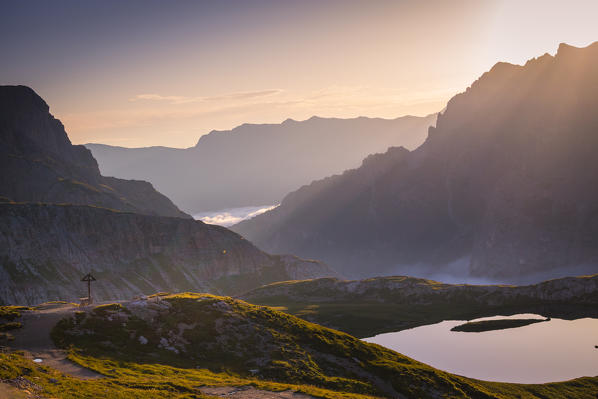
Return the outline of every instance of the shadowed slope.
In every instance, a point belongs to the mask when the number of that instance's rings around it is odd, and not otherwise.
[[[243,292],[266,283],[294,278],[310,278],[336,274],[325,265],[316,261],[307,261],[291,256],[274,256],[264,253],[235,233],[225,228],[187,219],[143,215],[87,206],[37,204],[0,204],[0,303],[38,303],[50,300],[76,300],[86,292],[80,277],[91,271],[98,280],[92,284],[95,300],[127,298],[158,291],[203,290],[233,294]]]
[[[598,189],[595,180],[598,170],[598,113],[598,43],[582,49],[561,45],[556,56],[544,55],[521,66],[499,63],[462,93],[452,98],[424,144],[412,152],[399,147],[366,159],[360,168],[315,182],[288,195],[278,208],[232,227],[261,248],[275,252],[289,252],[326,261],[345,275],[359,277],[400,274],[427,276],[443,274],[463,279],[470,275],[505,281],[529,281],[598,271]]]
[[[155,215],[189,218],[190,216],[182,212],[166,197],[155,190],[150,183],[143,181],[131,181],[101,176],[96,161],[85,147],[71,144],[62,124],[50,114],[48,105],[30,88],[23,86],[0,86],[0,199],[19,202],[30,201],[53,203],[68,203],[99,206],[120,210]]]

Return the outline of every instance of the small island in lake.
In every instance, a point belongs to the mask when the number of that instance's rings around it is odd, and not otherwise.
[[[514,328],[522,327],[528,325],[540,322],[550,321],[550,317],[545,319],[506,319],[488,320],[473,322],[469,322],[453,327],[450,331],[469,332],[481,332]]]

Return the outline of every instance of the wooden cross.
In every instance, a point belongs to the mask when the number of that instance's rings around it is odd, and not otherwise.
[[[92,303],[91,290],[91,283],[92,281],[96,281],[96,278],[91,275],[91,273],[86,274],[81,280],[82,281],[86,281],[88,285],[88,299],[90,305]]]

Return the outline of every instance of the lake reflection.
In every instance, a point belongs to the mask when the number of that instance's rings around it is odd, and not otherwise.
[[[449,331],[454,327],[463,323],[463,321],[448,321],[393,333],[387,333],[364,339],[366,341],[378,344],[440,369],[460,375],[484,380],[525,383],[541,383],[555,381],[562,381],[583,376],[598,376],[598,351],[595,347],[598,343],[598,319],[585,318],[571,321],[553,318],[549,321],[517,328],[476,333]],[[515,318],[544,318],[530,313],[511,316],[501,316],[477,319],[481,320]]]

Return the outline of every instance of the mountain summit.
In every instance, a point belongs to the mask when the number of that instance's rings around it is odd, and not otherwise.
[[[190,218],[179,210],[168,198],[156,191],[150,183],[143,181],[131,181],[101,176],[97,163],[89,150],[80,145],[72,145],[61,122],[50,115],[48,104],[30,88],[23,86],[0,86],[0,190],[0,196],[5,201],[85,204],[146,214]]]
[[[443,278],[471,276],[513,281],[598,271],[598,156],[598,41],[583,49],[562,44],[554,57],[547,54],[529,61],[523,66],[498,63],[463,92],[452,98],[423,145],[413,151],[395,149],[366,159],[360,168],[315,182],[288,195],[278,208],[232,227],[265,250],[284,251],[324,260],[346,275],[365,276],[402,273]]]

